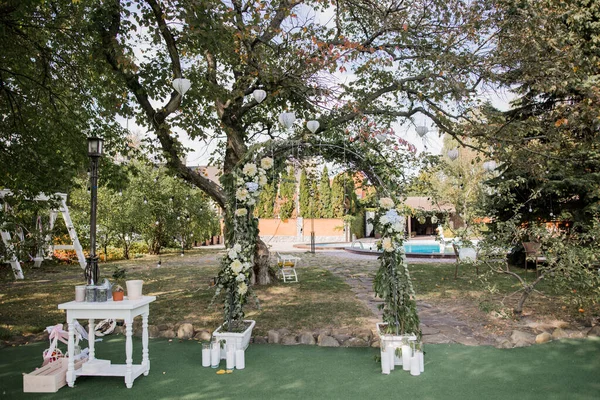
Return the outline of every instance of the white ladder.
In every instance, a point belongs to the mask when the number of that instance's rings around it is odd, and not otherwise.
[[[19,261],[14,251],[11,241],[11,236],[9,232],[2,230],[0,233],[4,244],[7,251],[10,255],[11,258],[9,262],[11,266],[16,279],[24,279],[23,272]]]

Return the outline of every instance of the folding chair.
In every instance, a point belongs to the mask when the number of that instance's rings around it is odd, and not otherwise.
[[[297,274],[295,269],[302,258],[291,255],[276,253],[277,257],[277,265],[282,278],[284,282],[298,282]]]

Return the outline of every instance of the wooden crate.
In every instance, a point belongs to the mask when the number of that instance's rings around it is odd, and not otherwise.
[[[68,367],[68,360],[65,358],[61,358],[28,374],[23,374],[23,391],[27,393],[28,392],[51,393],[56,392],[62,387],[66,385],[66,374]],[[86,358],[75,361],[75,370],[79,369],[88,360]]]

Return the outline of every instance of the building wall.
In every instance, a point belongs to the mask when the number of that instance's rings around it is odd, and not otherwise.
[[[316,219],[291,218],[287,220],[261,218],[259,221],[259,235],[264,241],[271,242],[294,241],[309,241],[310,237],[312,224],[314,223],[315,240],[318,242],[337,242],[349,240],[346,236],[344,229],[344,221],[341,219]]]

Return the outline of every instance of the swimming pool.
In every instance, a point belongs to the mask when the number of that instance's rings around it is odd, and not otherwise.
[[[443,247],[443,254],[440,250],[440,243],[433,240],[409,240],[404,242],[404,248],[407,255],[422,255],[439,256],[443,257],[448,256],[454,256],[453,248],[449,244]],[[345,250],[351,252],[363,254],[371,254],[376,255],[380,253],[374,240],[358,240],[351,243],[347,242],[331,243],[316,243],[314,247],[318,250]],[[294,247],[305,248],[310,248],[310,244],[305,244],[301,245],[297,245]]]

